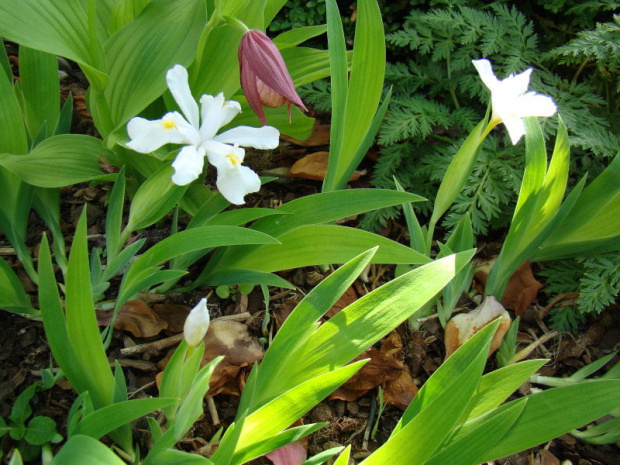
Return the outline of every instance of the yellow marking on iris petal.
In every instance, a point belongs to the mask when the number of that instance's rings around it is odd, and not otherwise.
[[[230,161],[233,166],[241,165],[240,164],[240,160],[232,153],[230,153],[225,156],[230,160]]]
[[[176,122],[172,119],[164,119],[162,122],[165,130],[175,129],[177,127]]]

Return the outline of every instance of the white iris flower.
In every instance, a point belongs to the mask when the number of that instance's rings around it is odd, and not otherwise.
[[[217,135],[220,128],[228,124],[242,109],[237,101],[225,101],[222,92],[216,96],[204,95],[200,98],[200,109],[189,88],[187,71],[182,65],[176,65],[166,74],[166,81],[171,93],[182,112],[169,112],[158,120],[148,120],[138,117],[131,119],[126,127],[131,140],[125,146],[140,153],[150,153],[168,143],[185,144],[172,164],[175,171],[171,180],[178,185],[186,185],[198,178],[201,174],[204,166],[204,156],[217,170],[217,187],[223,196],[230,202],[238,205],[243,204],[245,195],[259,190],[261,185],[258,175],[248,167],[241,164],[245,154],[243,147],[252,147],[258,149],[275,149],[279,143],[279,131],[270,125],[258,128],[239,126]]]
[[[486,58],[472,61],[485,85],[490,89],[492,96],[492,126],[502,121],[507,129],[513,144],[517,143],[525,133],[525,127],[522,117],[533,116],[549,117],[556,113],[557,108],[552,98],[535,92],[527,92],[532,68],[516,75],[512,74],[500,82],[494,74],[491,64]]]
[[[190,347],[197,347],[202,341],[207,332],[210,322],[210,318],[207,306],[207,302],[206,298],[202,298],[199,302],[190,312],[184,324],[184,339]]]

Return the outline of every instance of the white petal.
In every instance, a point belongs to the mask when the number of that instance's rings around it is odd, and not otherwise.
[[[522,117],[529,116],[549,117],[554,115],[557,110],[555,103],[551,97],[535,93],[536,92],[529,92],[518,99],[519,108],[518,112]]]
[[[523,121],[520,117],[516,116],[511,116],[503,119],[503,122],[507,129],[513,145],[517,144],[517,143],[525,133],[525,125]]]
[[[258,175],[247,166],[235,165],[234,167],[219,169],[218,167],[218,172],[216,184],[219,191],[229,202],[238,205],[245,204],[244,195],[260,190],[261,183]]]
[[[252,147],[258,149],[275,149],[279,143],[279,132],[276,128],[269,126],[265,126],[257,128],[245,126],[238,126],[214,137],[214,140],[221,142],[240,145],[246,147]]]
[[[202,122],[201,129],[201,133],[203,140],[211,139],[216,135],[220,128],[228,124],[241,110],[239,103],[235,101],[225,101],[223,93],[220,93],[214,97],[210,95],[203,95],[200,100],[201,106],[201,118]]]
[[[525,71],[517,75],[512,74],[500,82],[501,90],[504,94],[510,95],[519,96],[527,92],[529,86],[530,80],[530,76],[532,72],[532,68],[530,68]]]
[[[204,166],[204,151],[193,146],[184,146],[181,150],[172,164],[172,167],[176,170],[172,177],[172,182],[180,186],[186,185],[198,178],[201,174]]]
[[[167,72],[166,79],[169,90],[182,111],[191,125],[198,129],[199,126],[199,114],[198,105],[191,93],[188,81],[188,74],[186,69],[182,66],[177,64]]]
[[[481,79],[486,86],[492,91],[496,89],[499,83],[499,82],[495,75],[494,75],[490,61],[486,59],[480,59],[478,60],[472,60],[472,62],[476,68],[479,73]]]
[[[184,326],[184,338],[189,346],[196,347],[201,343],[208,329],[210,322],[210,318],[207,306],[207,301],[204,297],[191,311],[187,317]]]
[[[167,113],[162,119],[150,121],[139,117],[132,118],[128,123],[127,128],[128,134],[131,140],[126,146],[140,153],[149,153],[168,143],[184,144],[193,142],[197,134],[195,130],[193,134],[187,128],[189,125],[178,112]]]
[[[245,152],[243,148],[222,143],[217,141],[212,140],[204,142],[201,146],[205,151],[209,161],[212,165],[219,169],[229,168],[235,165],[241,164],[244,158]]]

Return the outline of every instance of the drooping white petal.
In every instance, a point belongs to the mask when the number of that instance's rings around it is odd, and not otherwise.
[[[199,302],[191,311],[187,317],[183,328],[184,338],[188,345],[194,347],[198,346],[202,341],[208,329],[210,322],[210,318],[207,306],[207,302],[206,298],[202,298]]]
[[[528,92],[520,97],[518,102],[519,106],[518,112],[522,117],[531,116],[549,117],[554,115],[557,110],[557,106],[551,97],[532,92]]]
[[[222,133],[212,139],[221,142],[259,149],[275,149],[279,143],[279,132],[276,128],[269,126],[264,126],[259,128],[244,126],[238,126]]]
[[[199,126],[199,111],[197,102],[192,96],[188,81],[188,71],[182,66],[177,64],[167,72],[166,79],[168,87],[173,97],[191,125],[198,129]]]
[[[244,196],[250,193],[260,191],[261,183],[259,176],[247,166],[239,165],[235,165],[218,169],[216,185],[221,194],[232,204],[240,205],[245,203]]]
[[[201,175],[204,165],[204,150],[189,145],[182,148],[172,164],[172,167],[176,170],[172,177],[172,182],[180,186],[187,185],[196,179]]]
[[[149,153],[168,143],[182,144],[191,143],[196,139],[197,131],[192,128],[177,111],[165,114],[162,119],[150,121],[143,118],[137,117],[133,118],[128,122],[127,129],[128,134],[131,140],[125,145],[131,149],[141,153]]]
[[[517,144],[523,135],[525,135],[525,125],[521,117],[517,116],[508,116],[502,119],[502,120],[507,130],[512,141],[513,145]]]
[[[235,101],[225,101],[223,93],[219,93],[217,96],[203,95],[200,100],[201,106],[201,118],[202,122],[200,130],[203,140],[211,139],[216,135],[220,128],[228,124],[241,110],[239,103]]]

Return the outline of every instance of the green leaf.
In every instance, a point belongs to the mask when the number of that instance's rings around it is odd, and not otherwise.
[[[296,351],[302,348],[316,328],[319,320],[345,292],[371,260],[377,249],[373,248],[357,256],[336,270],[309,292],[288,317],[276,335],[265,354],[256,375],[256,381],[262,388],[253,394],[250,390],[245,390],[240,402],[239,411],[249,410],[253,411],[266,400],[294,386],[287,382],[286,378],[280,376],[282,367],[294,363]]]
[[[0,256],[0,308],[14,313],[27,314],[35,315],[35,311],[19,279],[9,265]]]
[[[487,124],[487,118],[485,118],[473,129],[450,163],[440,185],[434,204],[433,211],[429,224],[426,243],[429,253],[431,245],[435,226],[441,217],[453,203],[462,189],[467,179],[470,175],[478,154],[479,149],[481,144],[484,139],[483,133]]]
[[[234,258],[222,259],[217,269],[213,271],[211,276],[217,276],[218,271],[233,268],[251,269],[270,272],[299,267],[329,263],[344,263],[363,251],[379,244],[380,248],[372,263],[409,263],[420,264],[429,262],[429,258],[403,245],[378,235],[361,230],[342,226],[324,225],[307,225],[278,236],[280,244],[266,245],[246,251],[236,253]]]
[[[165,74],[175,64],[189,66],[195,57],[198,42],[206,21],[205,2],[198,0],[154,0],[148,4],[137,18],[114,34],[105,45],[106,60],[109,66],[110,85],[105,89],[105,98],[109,105],[109,111],[115,128],[126,123],[129,119],[139,113],[162,93],[166,87]]]
[[[526,132],[526,166],[518,201],[509,231],[499,256],[492,268],[485,286],[485,294],[494,296],[501,299],[508,280],[517,269],[540,245],[552,232],[555,225],[560,220],[556,216],[562,202],[568,178],[569,162],[569,146],[567,130],[560,118],[558,126],[556,142],[551,162],[547,171],[547,157],[542,131],[536,117],[525,118]]]
[[[149,177],[140,187],[134,196],[131,204],[128,223],[121,237],[126,238],[130,232],[150,226],[172,210],[172,209],[179,201],[189,186],[178,186],[172,182],[171,177],[175,170],[169,165],[163,165],[160,169]]]
[[[346,80],[346,69],[347,65],[344,53],[344,45],[341,27],[335,3],[330,1],[326,3],[328,15],[328,41],[334,41],[335,51],[331,62],[332,90],[332,127],[331,131],[332,143],[327,171],[323,186],[323,192],[344,188],[349,178],[348,174],[352,171],[359,160],[358,150],[364,143],[375,117],[382,93],[386,59],[385,40],[381,13],[376,0],[358,1],[355,37],[351,70],[348,86]],[[334,50],[330,42],[330,51]]]
[[[582,255],[595,255],[606,251],[620,248],[619,220],[620,216],[620,165],[620,155],[617,155],[606,169],[584,189],[574,206],[562,222],[545,241],[531,259],[538,261],[564,258]]]
[[[51,137],[43,141],[27,155],[0,154],[0,165],[10,170],[29,184],[41,187],[52,188],[62,187],[95,179],[104,175],[99,166],[109,152],[103,148],[102,141],[91,136],[72,134],[66,134]]]
[[[271,383],[275,392],[346,363],[354,358],[412,315],[440,291],[471,258],[473,252],[469,251],[444,258],[420,267],[384,285],[359,299],[321,325],[286,364],[281,364]]]
[[[93,24],[89,21],[86,2],[69,3],[65,0],[48,0],[43,3],[37,0],[24,0],[18,3],[8,2],[0,3],[0,36],[23,45],[55,55],[59,55],[70,59],[80,64],[90,83],[100,88],[104,87],[107,81],[103,68],[101,42],[94,40],[89,29]]]
[[[505,436],[492,448],[484,453],[478,462],[488,462],[538,445],[597,419],[620,405],[620,380],[592,380],[569,386],[554,388],[528,396],[528,401],[522,414]]]
[[[284,49],[294,47],[310,39],[326,33],[327,29],[327,25],[318,25],[314,26],[308,26],[290,30],[282,33],[273,39],[273,41],[281,52]]]
[[[20,45],[19,52],[19,60],[20,80],[23,93],[25,109],[25,117],[31,137],[43,130],[43,138],[53,135],[59,118],[60,102],[60,89],[58,75],[58,64],[56,56]]]
[[[41,445],[49,442],[57,435],[56,426],[56,422],[51,418],[44,416],[35,416],[28,424],[24,438],[27,442],[33,445]]]
[[[86,206],[81,215],[74,237],[71,252],[69,259],[66,281],[66,302],[65,306],[67,335],[74,345],[75,349],[75,354],[81,361],[83,367],[88,367],[88,373],[93,379],[88,388],[94,405],[97,409],[112,403],[112,392],[114,385],[114,378],[101,339],[95,314],[91,290],[88,248],[86,234]]]
[[[479,337],[471,338],[461,349],[468,354],[463,360],[462,370],[446,383],[440,383],[432,376],[424,386],[429,386],[423,395],[423,399],[417,399],[417,396],[404,414],[410,417],[407,421],[401,420],[402,427],[394,431],[388,441],[363,462],[364,465],[383,464],[398,461],[423,464],[431,457],[449,435],[466,409],[470,398],[477,387],[488,355],[489,345],[498,324],[493,324],[486,327],[478,333]],[[413,437],[418,446],[411,447]],[[437,395],[424,395],[430,391]],[[450,363],[456,352],[446,363]]]
[[[30,405],[30,402],[35,394],[37,389],[37,383],[34,383],[29,386],[17,397],[11,409],[11,412],[8,418],[13,422],[17,424],[24,424],[28,418],[32,413],[32,409]]]
[[[99,409],[88,415],[84,416],[78,424],[74,434],[77,435],[84,435],[95,438],[99,438],[118,428],[131,422],[147,414],[171,404],[177,400],[172,398],[159,397],[157,398],[149,398],[129,400],[108,405]]]
[[[462,426],[458,431],[431,459],[427,461],[424,465],[440,465],[452,463],[457,463],[465,465],[475,465],[480,463],[477,459],[487,450],[497,443],[512,426],[521,414],[528,399],[519,399],[517,402],[503,406],[493,411],[488,414]]]
[[[86,456],[90,465],[123,465],[126,463],[110,450],[110,448],[93,438],[82,435],[77,435],[70,438],[54,458],[50,465],[83,465]]]
[[[0,137],[0,153],[6,152],[8,153],[23,154],[27,152],[28,146],[26,131],[23,121],[22,111],[12,85],[11,80],[0,74],[0,127],[2,127],[2,137]],[[0,24],[4,18],[8,18],[2,11],[3,5],[0,5]],[[0,32],[0,36],[4,35]]]
[[[118,174],[108,198],[108,206],[105,226],[107,257],[108,255],[108,264],[114,259],[123,246],[120,240],[122,228],[122,223],[124,210],[125,188],[126,183],[125,178],[125,168],[123,166]]]
[[[249,415],[245,419],[240,439],[237,446],[238,454],[243,454],[245,449],[250,449],[257,443],[266,440],[285,429],[306,413],[353,375],[365,364],[367,360],[363,360],[312,378],[294,387],[277,397]],[[247,461],[247,456],[243,456],[243,462]],[[250,458],[254,458],[255,454],[250,454]]]

